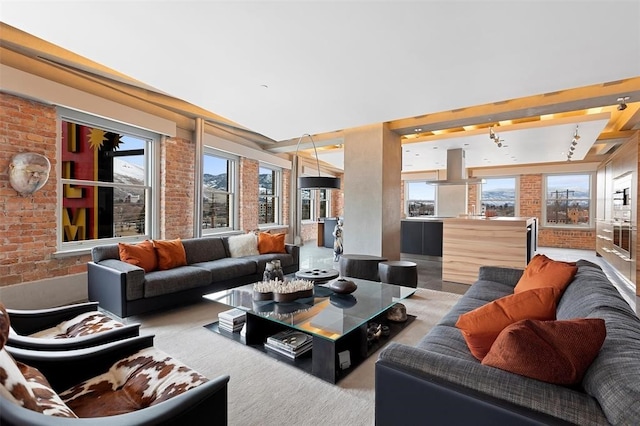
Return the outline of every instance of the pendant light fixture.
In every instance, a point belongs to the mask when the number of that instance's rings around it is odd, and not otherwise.
[[[320,176],[320,169],[317,151],[315,143],[311,135],[309,134],[303,134],[299,139],[297,143],[295,155],[297,156],[298,150],[300,143],[305,136],[309,137],[313,146],[316,159],[318,176],[304,176],[298,178],[298,185],[299,189],[340,189],[340,179],[336,177]]]

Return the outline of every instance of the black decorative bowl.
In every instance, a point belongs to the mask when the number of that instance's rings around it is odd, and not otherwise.
[[[330,282],[327,286],[329,288],[336,293],[341,294],[348,294],[352,293],[357,289],[357,285],[352,281],[343,278],[339,278]]]

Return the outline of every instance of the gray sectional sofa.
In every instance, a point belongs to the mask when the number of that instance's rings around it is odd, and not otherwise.
[[[551,384],[483,365],[470,352],[461,333],[454,325],[460,315],[513,292],[514,287],[522,274],[522,270],[493,267],[482,267],[477,281],[450,311],[415,347],[391,342],[380,354],[375,366],[375,416],[377,425],[451,425],[455,424],[494,425],[560,424],[601,425],[605,424],[628,425],[640,425],[640,320],[599,267],[591,262],[580,260],[575,278],[567,288],[558,303],[556,315],[558,320],[580,318],[601,318],[605,320],[607,336],[599,353],[585,374],[580,386],[568,387]]]
[[[143,269],[120,260],[118,245],[114,244],[95,247],[92,250],[92,260],[88,264],[88,296],[90,301],[98,301],[100,307],[122,318],[193,302],[200,299],[202,295],[254,282],[261,280],[267,261],[280,260],[285,275],[299,270],[299,246],[285,244],[286,253],[273,253],[240,257],[231,257],[227,237],[202,237],[182,240],[186,255],[187,265],[167,270],[159,270],[146,273]]]

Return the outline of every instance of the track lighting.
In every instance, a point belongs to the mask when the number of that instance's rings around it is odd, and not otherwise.
[[[576,125],[571,143],[570,142],[569,150],[567,154],[567,161],[571,161],[579,139],[580,139],[580,135],[578,133],[578,125]]]
[[[626,109],[627,108],[627,104],[625,103],[631,98],[628,96],[624,96],[626,97],[620,97],[616,100],[619,104],[617,108],[617,110],[622,111]]]
[[[493,127],[490,127],[489,132],[489,138],[494,141],[499,148],[503,146],[502,142],[505,140],[500,139],[499,135],[494,132]]]

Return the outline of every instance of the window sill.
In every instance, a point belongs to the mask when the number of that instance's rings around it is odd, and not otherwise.
[[[271,224],[267,225],[261,225],[257,228],[261,231],[265,231],[276,229],[288,229],[289,227],[288,225],[274,224]]]
[[[86,255],[91,254],[91,249],[90,247],[88,248],[84,248],[71,250],[57,251],[52,254],[51,257],[55,259],[67,258],[71,257],[82,256]]]

